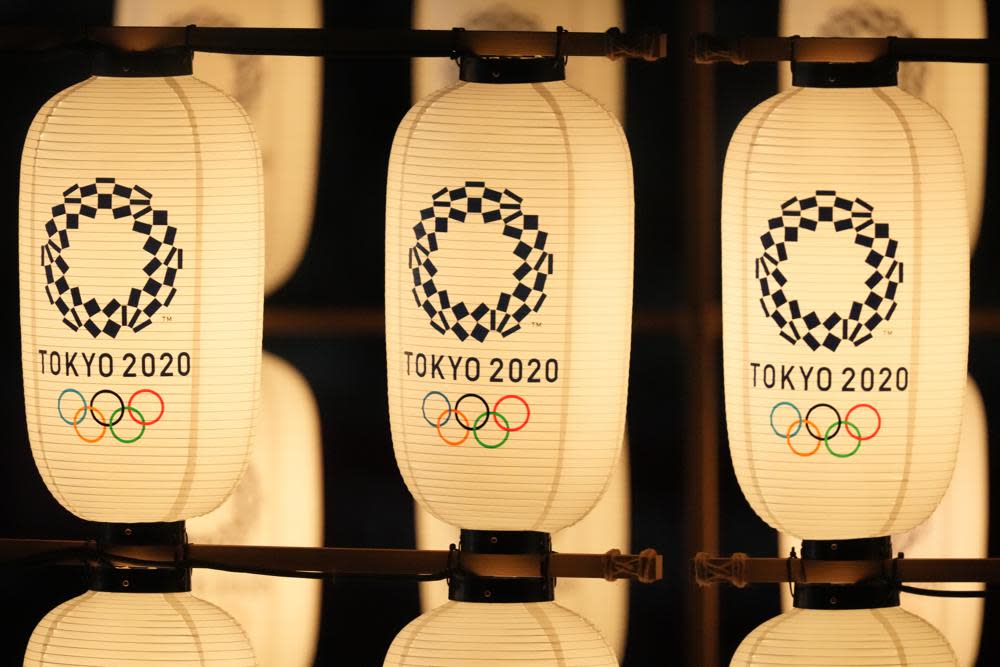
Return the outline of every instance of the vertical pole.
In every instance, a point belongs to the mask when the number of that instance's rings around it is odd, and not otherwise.
[[[714,20],[714,0],[686,0],[681,3],[678,25],[680,39],[673,40],[672,57],[682,59],[680,70],[682,211],[685,251],[685,300],[690,326],[687,330],[685,384],[689,398],[685,448],[685,545],[688,555],[704,550],[715,554],[719,549],[719,444],[718,327],[713,325],[719,290],[719,176],[716,163],[714,68],[697,65],[681,51],[695,34],[712,31]],[[717,586],[701,589],[689,577],[685,594],[687,664],[700,667],[714,667],[720,664],[719,645],[719,598]]]

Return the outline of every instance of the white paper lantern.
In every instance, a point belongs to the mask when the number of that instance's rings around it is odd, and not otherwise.
[[[25,667],[52,667],[68,665],[103,667],[131,667],[137,665],[156,665],[160,667],[253,667],[257,664],[250,643],[237,622],[223,610],[188,593],[120,593],[91,591],[64,603],[45,616],[31,635],[24,660]]]
[[[869,37],[980,38],[988,38],[986,2],[981,0],[834,0],[781,0],[779,34],[786,35],[845,37]],[[987,127],[987,64],[929,62],[900,63],[900,87],[936,108],[953,128],[962,151],[966,172],[971,244],[975,247],[980,228],[986,165]],[[780,89],[791,86],[790,70],[786,67],[779,67]]]
[[[937,111],[894,85],[866,87],[796,87],[759,105],[741,122],[730,143],[725,165],[722,220],[724,355],[727,418],[732,459],[742,490],[758,514],[776,529],[803,539],[839,539],[884,536],[914,528],[931,514],[948,486],[958,449],[968,341],[968,238],[961,156],[954,135]],[[891,78],[892,70],[882,66],[802,66],[803,75],[833,76],[841,86],[853,76]]]
[[[876,609],[846,610],[822,610],[794,609],[764,623],[747,636],[739,646],[730,663],[731,667],[797,666],[810,667],[825,666],[904,667],[957,665],[954,653],[943,635],[924,619],[897,607]]]
[[[628,444],[627,437],[622,448],[621,459],[615,469],[608,489],[592,510],[576,524],[552,535],[552,551],[566,553],[583,553],[604,552],[611,548],[619,548],[627,552],[630,541],[630,511]],[[628,627],[629,582],[625,580],[610,582],[601,579],[559,578],[555,590],[555,596],[560,605],[588,619],[601,631],[620,659],[624,656]],[[417,549],[445,549],[451,544],[459,544],[459,529],[437,519],[417,504],[415,511]],[[448,582],[425,582],[420,584],[421,606],[422,612],[429,612],[448,600]]]
[[[262,362],[261,389],[262,399],[257,438],[248,470],[232,495],[215,511],[186,523],[191,543],[304,547],[323,547],[323,469],[319,409],[308,383],[290,363],[265,351]],[[220,604],[238,620],[247,633],[261,664],[285,667],[310,667],[314,662],[321,615],[322,583],[315,580],[262,576],[200,569],[193,577],[192,592]]]
[[[471,665],[553,667],[617,667],[618,663],[612,650],[599,631],[587,620],[553,602],[527,603],[483,603],[449,602],[413,620],[399,633],[390,647],[384,663],[385,667],[467,667]]]
[[[313,222],[318,171],[322,111],[323,59],[314,57],[269,56],[199,53],[194,66],[194,76],[232,95],[246,111],[254,126],[262,155],[265,198],[265,289],[269,294],[284,284],[294,272],[306,250]],[[319,28],[323,27],[323,9],[321,0],[174,0],[165,3],[152,0],[116,0],[114,23],[123,26],[163,26],[236,27]]]
[[[631,166],[625,137],[614,118],[589,97],[556,79],[538,83],[457,83],[430,96],[407,113],[396,135],[389,166],[386,241],[386,325],[390,414],[397,462],[411,492],[435,517],[467,529],[556,531],[581,519],[607,489],[623,434],[630,338],[633,204]],[[552,58],[520,65],[552,72]]]
[[[110,522],[178,521],[215,509],[236,486],[247,464],[257,415],[260,363],[263,245],[261,165],[252,126],[239,104],[218,90],[180,71],[177,76],[95,76],[56,95],[39,111],[27,135],[21,167],[20,222],[21,330],[26,410],[33,455],[43,479],[59,503],[83,519]]]
[[[941,503],[928,520],[906,533],[892,537],[893,552],[904,552],[907,558],[959,558],[988,556],[988,525],[989,493],[988,436],[985,409],[976,383],[969,377],[965,395],[960,446],[952,482]],[[977,663],[983,619],[984,600],[931,597],[904,593],[900,597],[902,607],[929,621],[944,634],[955,651],[960,666],[973,667]],[[954,583],[920,583],[919,587],[943,589],[966,590],[985,587],[981,584],[958,582]],[[793,546],[798,548],[798,541],[782,533],[779,543],[779,556],[787,555]],[[782,587],[782,608],[787,610],[792,608],[792,597]]]

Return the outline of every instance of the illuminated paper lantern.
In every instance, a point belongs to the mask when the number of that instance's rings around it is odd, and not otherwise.
[[[620,548],[625,552],[630,542],[630,525],[628,518],[630,505],[629,488],[629,465],[626,439],[622,452],[622,458],[617,465],[608,489],[590,513],[573,526],[560,531],[552,536],[554,552],[581,553],[604,552],[610,548]],[[628,626],[628,580],[610,582],[600,579],[564,578],[558,580],[555,592],[559,604],[590,620],[599,629],[621,659],[624,655]],[[415,511],[418,549],[442,549],[459,542],[459,530],[437,519],[418,505]],[[420,584],[422,611],[429,612],[447,601],[448,589],[446,582],[425,582]]]
[[[263,235],[260,157],[251,124],[238,104],[219,90],[192,77],[190,52],[103,59],[96,75],[56,95],[39,111],[28,132],[21,165],[20,216],[21,337],[26,411],[33,456],[44,481],[59,503],[83,519],[108,522],[165,522],[187,519],[213,510],[231,493],[247,466],[256,421],[259,387],[262,301]]]
[[[980,38],[988,37],[986,3],[981,0],[867,0],[861,3],[850,0],[781,0],[779,35],[873,37]],[[900,63],[900,87],[930,104],[939,111],[953,128],[962,151],[966,170],[971,243],[974,248],[980,229],[986,163],[987,129],[987,65],[981,64],[929,62]],[[781,89],[791,86],[790,71],[785,67],[779,67]]]
[[[896,607],[875,609],[839,610],[796,609],[771,619],[757,628],[744,639],[730,662],[731,667],[754,667],[770,665],[814,667],[821,665],[880,667],[904,667],[957,665],[954,653],[943,635],[933,626],[918,616]]]
[[[906,533],[892,537],[893,552],[904,552],[906,557],[927,558],[988,557],[988,436],[985,410],[979,390],[970,376],[966,389],[962,422],[961,440],[953,479],[941,503],[926,522]],[[925,618],[944,634],[957,654],[959,666],[974,667],[978,657],[983,619],[984,599],[954,599],[904,594],[900,597],[903,608]],[[957,583],[920,583],[922,588],[969,590],[984,585],[961,582]],[[792,547],[799,547],[796,540],[782,533],[779,545],[779,555],[787,555]],[[791,596],[782,588],[782,606],[786,611],[792,607]]]
[[[955,137],[941,116],[928,105],[895,86],[895,66],[885,63],[836,65],[798,63],[795,87],[760,104],[742,121],[731,140],[725,164],[722,220],[724,365],[730,450],[740,486],[757,513],[776,529],[802,539],[821,540],[885,536],[914,528],[931,514],[948,487],[958,448],[967,356],[969,250],[961,157]]]
[[[458,602],[448,602],[410,622],[395,638],[384,661],[385,667],[412,667],[432,665],[436,667],[467,667],[474,664],[497,666],[530,665],[534,667],[617,667],[618,663],[613,651],[599,631],[588,621],[554,602],[489,604]]]
[[[264,56],[199,53],[194,66],[194,76],[228,93],[244,107],[254,126],[262,154],[265,200],[265,288],[268,294],[283,285],[294,272],[306,249],[313,221],[321,139],[323,59],[312,57]],[[126,26],[150,25],[220,27],[322,28],[323,24],[322,3],[317,0],[175,0],[168,2],[152,2],[148,0],[116,0],[114,24]]]
[[[450,0],[413,0],[413,28],[449,30],[458,25],[470,30],[506,30],[551,31],[560,25],[569,31],[587,31],[602,32],[613,26],[624,26],[624,6],[620,0],[498,0],[464,0],[460,4]],[[591,58],[577,58],[566,71],[568,84],[586,92],[597,100],[621,122],[625,121],[624,84],[625,61],[621,59]],[[454,62],[439,58],[416,58],[412,60],[413,74],[413,94],[416,101],[455,81],[457,72]]]
[[[396,134],[389,165],[386,238],[386,325],[390,414],[396,459],[412,495],[435,516],[462,529],[556,531],[582,519],[607,488],[622,440],[630,342],[633,208],[631,165],[623,131],[610,113],[563,81],[560,59],[466,59],[462,81],[429,96],[406,115]]]
[[[274,354],[263,353],[261,383],[262,404],[256,443],[245,477],[222,506],[208,515],[186,522],[191,543],[317,547],[323,546],[323,470],[319,410],[308,383],[294,367]],[[193,593],[221,604],[236,617],[247,633],[261,664],[288,667],[313,666],[320,621],[322,585],[314,580],[260,576],[200,569],[193,578]]]
[[[67,665],[99,665],[103,667],[124,667],[143,664],[165,667],[253,667],[257,664],[250,643],[237,622],[223,610],[188,593],[125,593],[89,591],[60,605],[44,617],[30,637],[24,661],[25,667],[53,667]]]

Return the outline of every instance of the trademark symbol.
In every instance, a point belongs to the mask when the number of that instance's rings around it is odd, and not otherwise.
[[[172,321],[172,316],[170,315],[163,315],[162,317],[162,321],[168,321],[166,322]]]
[[[532,326],[537,327],[541,327],[543,323],[539,322],[535,321],[536,322],[532,322]]]

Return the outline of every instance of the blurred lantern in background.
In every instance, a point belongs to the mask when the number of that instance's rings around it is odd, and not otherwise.
[[[531,0],[474,0],[457,4],[448,0],[415,0],[413,26],[418,29],[449,29],[454,26],[483,30],[552,30],[559,24],[571,31],[604,31],[610,26],[623,25],[623,5],[616,0],[558,0],[542,3]],[[577,524],[553,535],[554,549],[564,552],[593,552],[615,547],[627,549],[630,538],[630,480],[626,440],[609,488],[591,512]],[[612,583],[583,579],[565,579],[558,582],[557,597],[560,604],[581,614],[599,627],[621,658],[624,654],[628,617],[628,585],[624,582]],[[566,71],[567,83],[593,97],[620,121],[624,121],[624,62],[598,58],[579,58]],[[459,73],[455,63],[444,59],[414,58],[413,63],[413,94],[415,102],[456,81]],[[418,504],[415,509],[417,548],[438,549],[458,541],[458,530],[435,518]],[[421,584],[422,608],[426,612],[446,601],[447,587],[438,581]]]
[[[793,665],[813,667],[823,665],[879,667],[904,667],[957,665],[954,653],[945,638],[938,630],[921,618],[897,607],[879,609],[833,610],[793,609],[762,624],[743,640],[730,663],[730,667],[754,667],[764,665]]]
[[[199,53],[194,66],[197,75],[240,101],[252,120],[261,146],[266,208],[265,292],[271,294],[293,275],[305,250],[313,223],[322,112],[322,58],[251,56]],[[290,546],[323,546],[323,486],[322,447],[318,407],[306,380],[293,366],[273,354],[264,353],[261,378],[262,403],[257,443],[243,482],[215,513],[188,523],[190,539],[197,543]],[[193,591],[222,605],[237,617],[251,638],[260,665],[312,666],[319,631],[322,589],[321,582],[201,570],[193,579]],[[322,27],[322,4],[314,0],[214,2],[199,0],[159,3],[136,0],[117,0],[115,22],[120,25],[196,25],[208,27]]]
[[[127,55],[108,52],[97,54],[94,76],[54,96],[37,114],[26,137],[21,166],[20,223],[21,331],[26,411],[33,455],[42,477],[58,502],[81,518],[106,522],[171,522],[195,517],[215,509],[235,487],[247,466],[257,415],[259,387],[263,274],[263,210],[260,157],[251,123],[237,102],[191,75],[191,52],[179,50]]]
[[[319,411],[309,385],[294,367],[275,355],[264,352],[261,379],[262,407],[253,456],[243,481],[218,510],[188,523],[190,541],[196,543],[284,546],[323,546],[323,468]],[[251,639],[260,666],[305,667],[313,664],[320,623],[322,585],[319,581],[200,570],[193,576],[193,591],[221,605],[238,619]]]
[[[781,0],[779,34],[830,37],[869,37],[984,38],[988,36],[985,1],[977,0]],[[941,113],[955,132],[964,159],[971,242],[974,248],[980,231],[986,164],[986,135],[988,96],[987,64],[928,62],[900,63],[899,84],[902,89],[925,101]],[[779,67],[780,88],[785,89],[792,85],[788,69]]]
[[[908,532],[892,537],[893,552],[903,552],[910,558],[985,558],[988,554],[988,434],[985,410],[980,392],[973,379],[969,376],[965,394],[960,447],[952,481],[941,503],[927,521]],[[943,633],[956,653],[959,666],[970,667],[977,664],[983,618],[984,599],[953,599],[902,594],[901,606],[927,620]],[[921,583],[920,587],[957,590],[982,589],[982,584],[960,583]],[[779,555],[787,555],[799,542],[781,533],[779,543]],[[782,606],[786,611],[792,607],[791,596],[782,588]]]
[[[135,665],[161,665],[165,667],[255,667],[254,651],[238,623],[223,610],[188,593],[125,593],[89,591],[60,605],[42,619],[29,639],[24,662],[24,667],[52,667],[68,665],[99,665],[103,667],[125,667]]]
[[[394,640],[384,663],[385,667],[416,667],[422,665],[433,665],[437,667],[466,667],[477,664],[499,667],[526,665],[537,667],[617,667],[618,663],[612,650],[597,629],[587,620],[554,602],[487,604],[450,601],[417,618],[404,628]]]
[[[854,64],[795,63],[794,88],[760,104],[744,118],[730,142],[725,165],[722,215],[724,359],[727,418],[732,459],[742,490],[758,514],[774,528],[805,540],[885,537],[914,528],[932,513],[948,486],[958,448],[966,373],[968,330],[969,248],[961,155],[954,135],[936,110],[895,86],[895,63]]]
[[[263,159],[266,223],[265,288],[268,293],[274,292],[293,274],[305,251],[313,224],[322,113],[323,59],[313,57],[257,56],[199,53],[194,66],[195,75],[231,95],[245,108],[254,125]],[[320,0],[172,0],[166,3],[147,0],[116,0],[114,21],[116,25],[145,25],[225,27],[322,28],[323,10]]]

